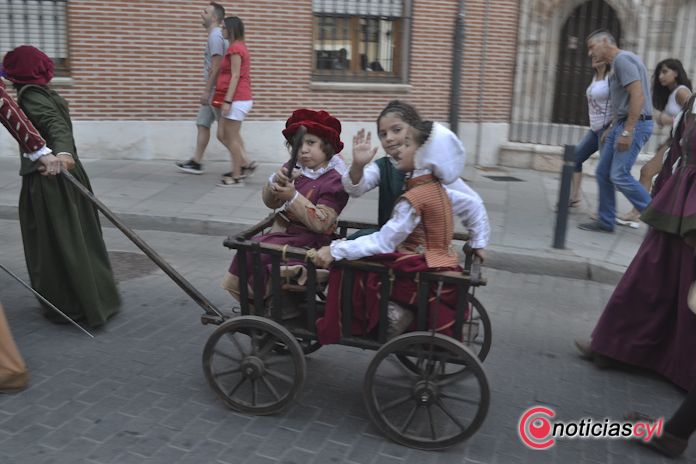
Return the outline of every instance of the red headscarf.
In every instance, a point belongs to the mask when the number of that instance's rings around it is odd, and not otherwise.
[[[54,65],[52,60],[42,51],[30,45],[22,45],[7,53],[3,60],[3,71],[7,79],[17,84],[32,84],[45,85],[54,77]]]
[[[292,115],[286,122],[286,128],[281,132],[290,143],[300,126],[305,126],[308,133],[315,135],[328,143],[333,147],[336,154],[340,153],[344,146],[340,139],[341,127],[340,121],[325,111],[316,111],[308,109],[299,109],[294,111]]]

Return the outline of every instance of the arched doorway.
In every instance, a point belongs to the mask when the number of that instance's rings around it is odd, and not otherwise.
[[[615,37],[620,45],[621,27],[618,17],[614,9],[603,0],[588,0],[576,8],[566,21],[561,31],[552,118],[555,123],[589,126],[585,91],[592,79],[593,73],[585,42],[587,35],[596,30],[602,28],[609,30]]]

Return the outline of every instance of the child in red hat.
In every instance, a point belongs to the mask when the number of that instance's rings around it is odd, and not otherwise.
[[[270,209],[281,210],[270,232],[251,239],[263,243],[317,249],[332,242],[337,218],[347,203],[349,197],[342,186],[341,177],[347,168],[339,154],[344,147],[340,139],[341,122],[326,111],[316,111],[308,109],[298,109],[288,118],[283,134],[289,149],[299,128],[303,125],[307,130],[298,153],[296,166],[283,165],[279,171],[271,175],[263,191],[263,201]],[[235,257],[221,285],[239,301],[238,263]],[[270,256],[262,256],[264,270],[265,288],[270,274]],[[247,275],[252,276],[251,257],[247,261],[249,268]],[[249,279],[248,284],[251,298],[253,288],[253,280]]]

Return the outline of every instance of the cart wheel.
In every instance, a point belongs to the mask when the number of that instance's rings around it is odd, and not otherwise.
[[[259,415],[273,414],[281,411],[300,394],[305,378],[306,366],[304,356],[299,344],[286,328],[271,320],[256,316],[244,316],[227,321],[216,329],[206,343],[203,354],[203,369],[207,380],[214,391],[228,406],[236,411]],[[278,343],[285,346],[290,356],[277,354],[274,349]]]
[[[321,343],[314,339],[297,336],[296,339],[299,344],[302,351],[304,355],[308,355],[314,353],[322,347]],[[287,347],[283,344],[279,342],[274,349],[278,354],[282,354],[286,355],[289,354]]]
[[[490,350],[492,342],[492,329],[490,319],[485,308],[475,296],[468,294],[468,298],[470,307],[469,318],[465,320],[462,330],[462,342],[466,346],[474,353],[475,353],[481,362],[485,360]],[[399,360],[409,369],[417,373],[415,366],[406,357],[398,355]]]
[[[369,415],[378,428],[388,437],[396,442],[410,447],[427,450],[442,449],[452,446],[469,437],[478,430],[486,416],[490,401],[490,390],[482,364],[474,354],[460,342],[444,335],[425,332],[414,332],[397,337],[381,347],[368,367],[364,385],[364,397]],[[397,356],[405,357],[417,368],[415,372],[405,367]]]

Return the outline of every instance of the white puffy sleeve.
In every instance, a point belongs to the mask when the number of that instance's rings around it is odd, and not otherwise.
[[[363,169],[363,176],[358,184],[353,184],[349,174],[349,169],[342,176],[342,183],[345,191],[352,197],[359,197],[378,186],[380,182],[380,170],[376,163],[372,162],[366,165]]]
[[[460,219],[463,226],[468,230],[470,237],[469,243],[472,248],[484,248],[488,245],[490,238],[490,226],[486,210],[482,200],[480,196],[460,179],[458,179],[451,184],[444,186],[452,203],[453,213]]]
[[[351,260],[382,253],[387,253],[395,251],[398,245],[402,243],[415,229],[421,221],[420,216],[407,200],[401,199],[395,204],[391,219],[378,231],[372,234],[360,237],[354,240],[336,240],[331,243],[330,248],[332,257],[336,260],[347,259]]]

